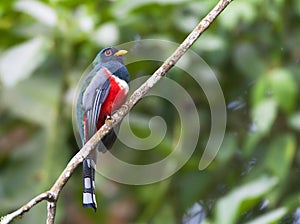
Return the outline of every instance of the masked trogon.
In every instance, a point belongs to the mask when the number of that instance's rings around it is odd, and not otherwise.
[[[123,57],[127,52],[126,50],[119,50],[113,47],[109,47],[100,51],[93,62],[93,69],[86,77],[81,87],[77,102],[76,110],[78,126],[81,139],[83,145],[95,134],[115,110],[117,110],[126,100],[129,88],[130,75],[124,64]],[[83,207],[92,208],[96,211],[97,205],[95,195],[95,185],[94,181],[95,175],[95,167],[97,155],[97,151],[104,151],[111,148],[116,139],[116,136],[119,129],[119,125],[106,135],[93,151],[83,162]]]

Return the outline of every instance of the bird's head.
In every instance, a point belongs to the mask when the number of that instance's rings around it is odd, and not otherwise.
[[[94,67],[95,66],[99,63],[104,63],[117,61],[123,64],[124,64],[123,59],[123,55],[127,54],[127,51],[125,50],[119,50],[113,47],[109,47],[101,50],[97,55],[93,62]]]

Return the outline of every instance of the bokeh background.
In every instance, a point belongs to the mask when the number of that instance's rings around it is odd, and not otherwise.
[[[65,187],[59,199],[56,223],[110,223],[114,224],[131,223],[246,223],[300,223],[300,155],[299,151],[300,111],[299,97],[300,69],[300,0],[259,1],[235,0],[192,47],[207,63],[217,75],[227,104],[227,128],[223,143],[217,156],[207,169],[199,172],[198,165],[210,133],[210,109],[204,93],[194,80],[178,69],[171,70],[167,77],[175,80],[188,91],[197,106],[201,123],[201,132],[197,147],[190,161],[172,177],[160,182],[143,186],[123,185],[97,175],[96,180],[98,207],[97,213],[81,207],[82,180],[81,168],[77,169]],[[103,1],[55,0],[12,0],[0,2],[0,214],[3,215],[16,209],[39,193],[49,188],[70,159],[78,150],[72,127],[72,103],[78,80],[100,49],[104,47],[147,38],[154,38],[180,43],[198,22],[218,2],[209,0],[134,0]],[[160,116],[166,120],[168,131],[163,142],[145,156],[140,152],[129,158],[132,163],[145,164],[163,158],[172,151],[172,147],[177,140],[180,123],[175,109],[167,101],[154,97],[147,97],[134,108],[132,121],[137,113],[141,122],[133,122],[132,129],[138,137],[147,137],[150,133],[148,125],[143,125],[153,116]],[[45,223],[46,203],[42,202],[14,223]],[[159,62],[140,62],[128,66],[132,79],[145,75],[150,75],[159,66]],[[121,151],[122,156],[130,154],[123,150],[121,142],[117,142],[113,152]]]

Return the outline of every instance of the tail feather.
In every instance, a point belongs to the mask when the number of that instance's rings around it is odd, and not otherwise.
[[[93,208],[95,211],[96,212],[97,205],[95,195],[95,181],[94,183],[95,177],[95,172],[93,164],[93,160],[88,158],[83,161],[83,207],[88,208]]]

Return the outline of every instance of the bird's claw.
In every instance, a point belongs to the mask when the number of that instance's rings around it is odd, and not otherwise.
[[[113,118],[109,115],[107,115],[105,120],[105,124],[108,125],[108,124],[112,119]]]

